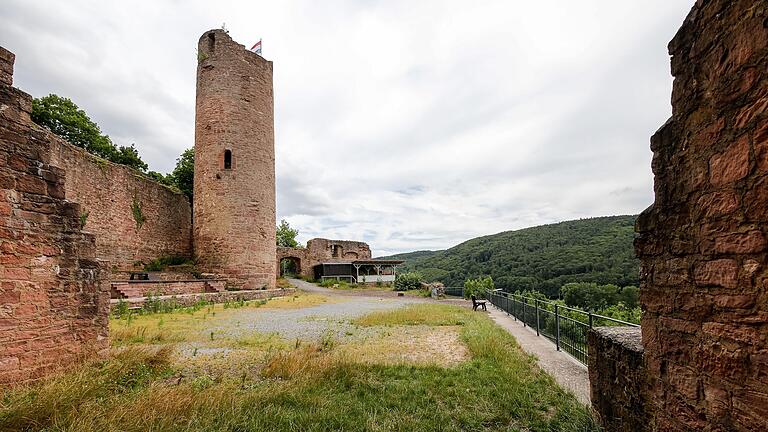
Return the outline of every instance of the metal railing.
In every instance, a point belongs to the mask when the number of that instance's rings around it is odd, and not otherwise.
[[[444,292],[446,296],[448,296],[463,297],[464,289],[463,287],[445,287],[445,291]]]
[[[587,364],[588,357],[587,348],[587,331],[596,326],[628,326],[639,327],[636,324],[580,310],[550,302],[508,293],[497,290],[487,294],[487,298],[491,303],[523,323],[523,325],[535,330],[538,335],[544,336],[555,344],[558,351],[563,350],[584,364]]]

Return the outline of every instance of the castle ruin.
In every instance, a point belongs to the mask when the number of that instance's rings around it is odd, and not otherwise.
[[[288,292],[274,289],[276,276],[274,127],[272,81],[272,63],[236,44],[224,30],[211,30],[200,37],[196,108],[194,207],[184,195],[154,181],[131,168],[105,161],[67,142],[31,121],[32,96],[12,87],[14,55],[0,47],[0,253],[0,384],[17,384],[34,379],[92,353],[108,349],[108,318],[110,297],[145,296],[148,292],[177,295],[192,294],[186,301],[198,301],[198,294],[208,299],[225,300],[233,293],[224,287],[247,290],[236,292],[240,299],[261,298]],[[157,258],[170,256],[196,257],[199,270],[211,276],[204,280],[126,281],[130,272]]]

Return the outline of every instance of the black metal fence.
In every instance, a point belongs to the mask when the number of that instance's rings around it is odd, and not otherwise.
[[[464,288],[462,287],[445,287],[445,295],[448,296],[463,297]]]
[[[636,324],[549,302],[496,290],[488,294],[488,300],[494,305],[536,331],[537,335],[544,336],[555,344],[558,351],[563,350],[581,362],[587,365],[587,331],[594,326],[639,326]]]

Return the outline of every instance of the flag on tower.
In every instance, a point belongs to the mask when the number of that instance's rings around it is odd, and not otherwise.
[[[250,50],[251,51],[259,55],[263,54],[262,53],[262,40],[260,39],[257,43],[256,42]]]

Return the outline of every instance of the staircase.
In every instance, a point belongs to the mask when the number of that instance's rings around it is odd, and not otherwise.
[[[134,284],[126,283],[114,283],[114,281],[111,285],[112,294],[111,298],[119,298],[126,299],[124,298],[144,297],[144,293],[142,287]]]

